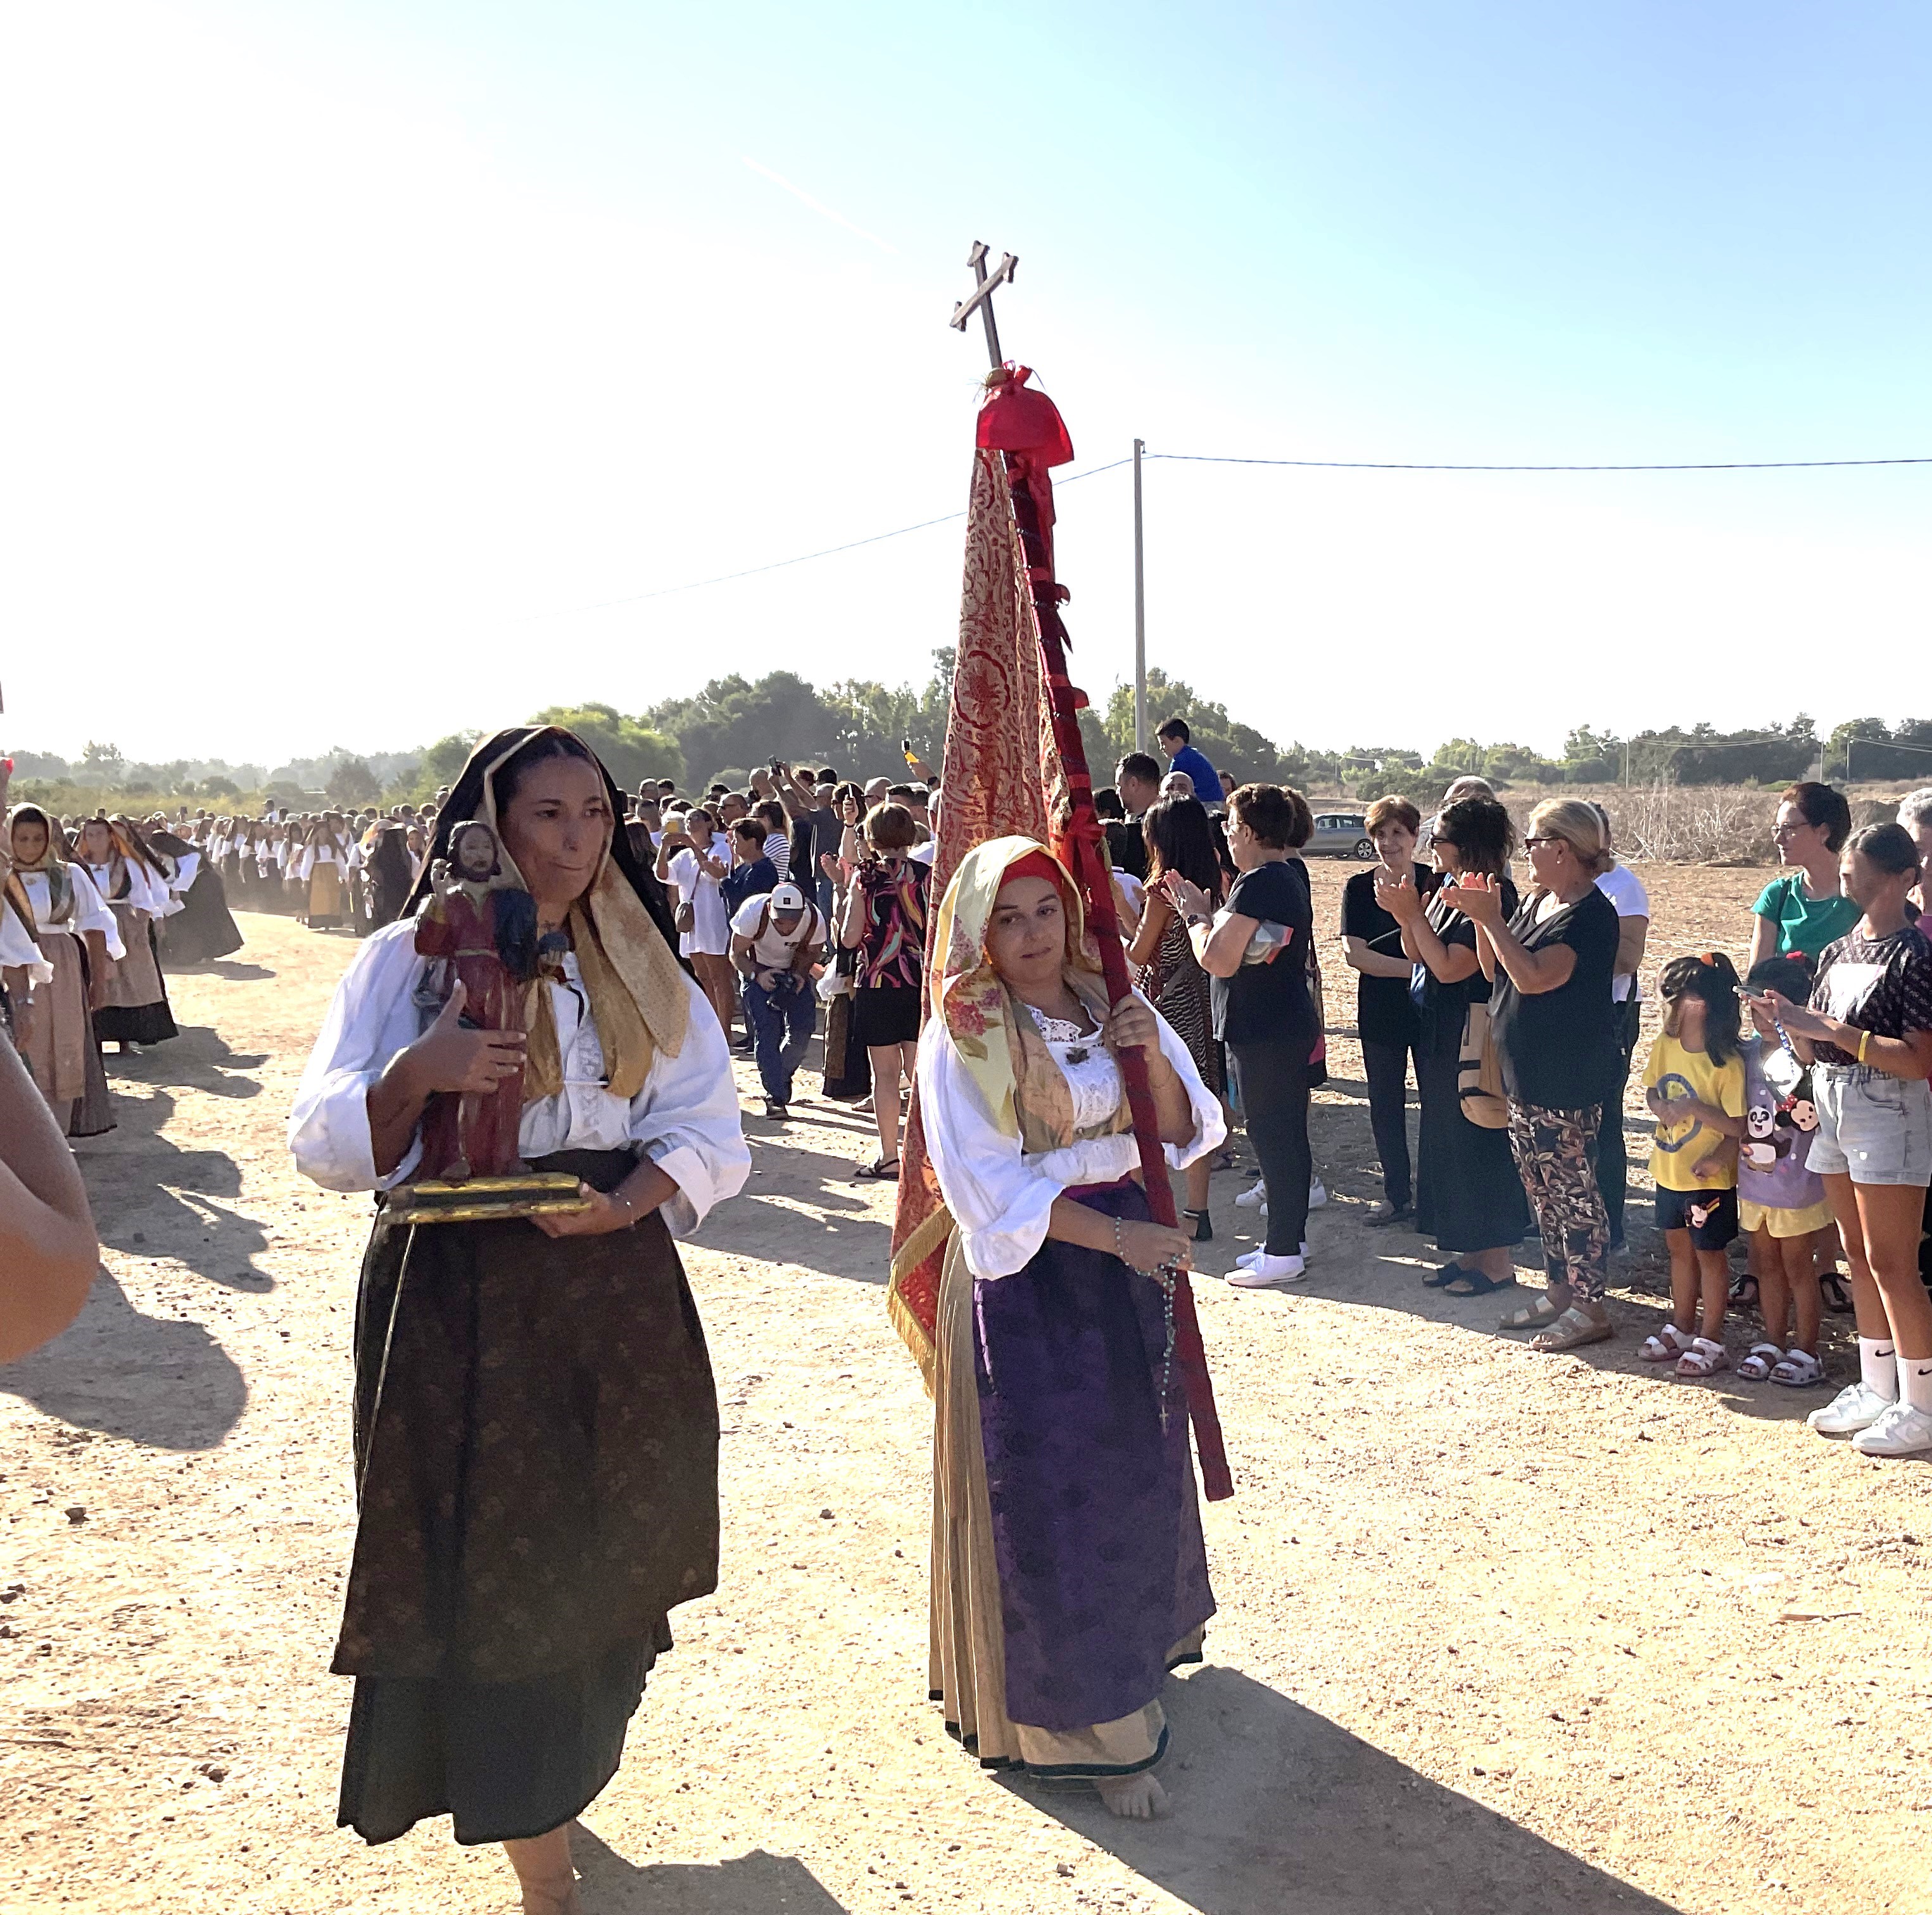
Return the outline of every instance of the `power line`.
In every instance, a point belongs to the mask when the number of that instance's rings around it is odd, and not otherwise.
[[[1896,466],[1932,464],[1932,457],[1864,459],[1664,463],[1540,464],[1384,462],[1270,458],[1150,452],[1144,458],[1186,462],[1336,470],[1512,473],[1716,471]]]
[[[1544,464],[1468,464],[1311,460],[1151,452],[1142,453],[1143,460],[1316,470],[1471,473],[1614,473],[1798,470],[1932,465],[1932,456],[1861,459],[1670,463]],[[569,608],[578,614],[638,604],[810,563],[962,519],[967,515],[962,510],[812,552],[635,595]],[[1131,458],[1122,458],[1055,481],[1062,488],[1131,464]],[[556,614],[531,614],[531,620]]]
[[[804,554],[704,579],[610,601],[602,602],[574,608],[582,612],[638,603],[787,568],[889,540],[939,524],[964,518],[966,512],[962,509],[908,526]],[[1062,487],[1131,463],[1124,458],[1071,475],[1055,482]]]

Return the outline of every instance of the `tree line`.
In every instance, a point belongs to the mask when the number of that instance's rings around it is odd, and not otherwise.
[[[1473,773],[1501,784],[1782,785],[1814,774],[1840,781],[1932,783],[1932,720],[1851,719],[1823,735],[1804,713],[1787,723],[1727,733],[1706,723],[1622,735],[1585,724],[1571,730],[1558,757],[1512,742],[1451,737],[1427,754],[1406,746],[1363,745],[1336,750],[1276,741],[1156,667],[1148,672],[1148,726],[1180,716],[1211,762],[1239,780],[1279,782],[1366,800],[1397,791],[1429,801],[1454,777]],[[688,791],[721,781],[736,788],[772,757],[870,777],[900,766],[902,740],[932,765],[942,763],[955,653],[937,650],[922,686],[845,680],[821,689],[790,671],[751,680],[735,673],[629,716],[601,702],[544,709],[531,719],[567,725],[584,736],[624,787],[668,777]],[[460,731],[412,751],[362,754],[344,748],[275,767],[182,759],[156,764],[127,759],[113,745],[89,742],[79,761],[26,752],[15,753],[16,795],[68,809],[118,798],[158,803],[421,803],[453,781],[478,734]],[[1090,765],[1102,782],[1133,742],[1133,688],[1122,684],[1080,716]]]

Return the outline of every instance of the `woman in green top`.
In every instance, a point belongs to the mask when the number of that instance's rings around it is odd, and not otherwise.
[[[1770,959],[1798,950],[1815,959],[1828,944],[1847,934],[1859,919],[1859,907],[1840,891],[1840,853],[1850,830],[1850,807],[1844,796],[1823,783],[1808,781],[1792,784],[1781,796],[1774,830],[1780,863],[1792,869],[1766,886],[1754,906],[1756,919],[1748,970]]]

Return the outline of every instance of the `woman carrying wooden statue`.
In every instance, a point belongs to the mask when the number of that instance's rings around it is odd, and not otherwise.
[[[1039,843],[1016,836],[980,844],[963,859],[932,925],[927,949],[931,1008],[920,1046],[918,1078],[923,1134],[952,1221],[936,1327],[932,1690],[951,1728],[985,1764],[1091,1784],[1116,1814],[1157,1814],[1166,1798],[1151,1774],[1168,1740],[1159,1694],[1169,1670],[1198,1655],[1213,1610],[1188,1434],[1188,1412],[1172,1344],[1173,1273],[1189,1267],[1189,1233],[1151,1222],[1117,1052],[1129,1045],[1145,1051],[1168,1162],[1183,1169],[1222,1144],[1225,1121],[1180,1039],[1138,995],[1110,1010],[1072,878]]]
[[[574,1214],[374,1226],[363,1268],[356,1330],[356,1445],[360,1517],[334,1669],[356,1677],[338,1817],[373,1843],[393,1839],[423,1817],[450,1814],[460,1843],[504,1842],[532,1915],[576,1910],[568,1826],[611,1778],[652,1663],[670,1644],[668,1610],[716,1586],[718,1406],[702,1328],[673,1242],[744,1184],[750,1168],[724,1035],[679,960],[664,896],[616,827],[620,802],[601,763],[574,734],[541,725],[502,732],[478,746],[441,813],[434,855],[404,917],[363,942],[337,994],[296,1097],[290,1140],[299,1167],[329,1189],[388,1191],[452,1166],[424,1154],[512,1152],[532,1170],[574,1175],[589,1206]],[[515,1105],[503,1130],[484,1106],[500,1095]]]

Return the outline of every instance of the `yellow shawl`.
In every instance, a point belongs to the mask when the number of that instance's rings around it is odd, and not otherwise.
[[[625,875],[613,859],[608,836],[590,886],[569,908],[568,923],[613,1094],[629,1101],[640,1091],[658,1049],[674,1057],[680,1053],[687,1031],[689,1006],[682,967]],[[531,987],[525,1018],[529,1035],[524,1088],[526,1102],[558,1095],[563,1087],[562,1063],[549,992],[540,978]],[[496,835],[503,875],[522,884],[496,817],[493,780],[496,772],[544,727],[520,733],[482,767],[478,815]]]

